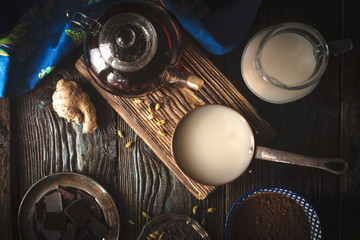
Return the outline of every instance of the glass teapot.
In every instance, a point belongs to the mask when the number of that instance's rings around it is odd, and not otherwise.
[[[91,18],[79,12],[72,10],[68,10],[65,15],[66,21],[87,33],[84,43],[84,57],[89,72],[97,83],[104,89],[110,93],[124,97],[137,97],[149,94],[157,90],[166,84],[171,84],[177,86],[186,86],[196,90],[200,89],[203,83],[201,79],[193,75],[182,66],[177,64],[181,53],[181,36],[177,25],[164,8],[149,2],[129,2],[118,4],[107,9],[96,19]]]

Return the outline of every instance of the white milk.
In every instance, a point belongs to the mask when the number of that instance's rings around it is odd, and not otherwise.
[[[227,107],[219,105],[206,105],[195,110],[189,114],[182,120],[180,125],[177,127],[173,142],[173,150],[174,156],[179,166],[187,176],[201,183],[212,185],[219,185],[227,183],[235,179],[243,173],[250,163],[254,147],[254,139],[250,127],[239,113]]]
[[[273,36],[263,47],[261,62],[264,70],[270,75],[287,85],[296,85],[300,84],[310,77],[314,70],[316,65],[316,61],[314,53],[314,49],[310,41],[298,34],[294,33],[284,33]],[[278,87],[266,82],[255,68],[253,64],[254,60],[256,54],[261,40],[268,31],[261,32],[250,41],[244,51],[243,56],[241,69],[244,80],[250,90],[260,98],[266,101],[274,103],[284,103],[296,100],[308,94],[315,88],[316,84],[310,86],[306,88],[298,90],[289,90]]]

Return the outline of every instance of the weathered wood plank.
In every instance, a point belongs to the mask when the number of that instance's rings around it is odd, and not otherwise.
[[[202,199],[206,198],[215,188],[212,186],[201,185],[193,181],[183,174],[175,162],[171,153],[171,138],[176,125],[185,113],[198,106],[211,103],[218,103],[230,106],[239,111],[247,118],[255,133],[257,138],[263,141],[271,139],[275,133],[267,122],[260,118],[256,111],[248,102],[220,72],[216,68],[204,55],[199,52],[189,39],[185,37],[184,42],[184,50],[181,62],[186,65],[190,66],[201,78],[205,80],[204,86],[197,92],[187,89],[162,88],[153,94],[146,96],[143,103],[139,104],[135,103],[134,99],[116,96],[105,91],[96,83],[87,70],[84,60],[81,58],[76,64],[77,69],[85,76],[106,100],[146,143],[165,164],[179,179],[197,198]],[[150,121],[148,118],[149,113],[148,104],[154,104],[161,103],[163,107],[156,114],[155,120]],[[154,123],[161,119],[165,119],[167,123],[161,128]],[[167,133],[165,137],[158,134],[158,129],[164,129]]]
[[[142,215],[143,211],[154,217],[166,212],[179,212],[188,213],[194,197],[187,191],[185,187],[143,141],[130,127],[125,121],[119,118],[119,129],[123,130],[125,134],[125,139],[119,139],[119,151],[118,182],[119,194],[115,197],[120,201],[118,207],[124,231],[121,234],[121,239],[136,239],[139,235],[143,227],[149,220]],[[135,142],[131,148],[125,148],[125,144],[129,141]],[[129,224],[129,220],[135,221],[135,225]]]
[[[141,211],[147,211],[152,217],[170,211],[188,214],[199,221],[205,218],[205,227],[211,235],[212,239],[224,239],[223,230],[226,215],[235,200],[246,192],[258,187],[275,186],[285,187],[302,195],[312,203],[319,215],[323,227],[324,239],[356,239],[359,235],[359,220],[360,208],[356,201],[360,198],[358,177],[360,169],[359,140],[359,95],[357,91],[360,87],[357,79],[359,75],[359,16],[356,11],[355,2],[346,0],[335,1],[305,1],[301,2],[289,1],[264,1],[252,27],[241,45],[233,52],[224,56],[211,56],[211,60],[257,111],[279,134],[271,141],[257,141],[268,146],[307,155],[330,157],[345,157],[350,162],[350,172],[340,178],[321,170],[258,161],[254,160],[245,174],[236,181],[225,186],[216,188],[204,201],[195,198],[140,137],[132,129],[104,100],[91,85],[78,77],[73,66],[75,58],[69,58],[63,73],[72,75],[89,94],[98,112],[99,130],[89,136],[81,133],[82,127],[67,122],[57,117],[51,108],[51,96],[55,86],[54,75],[50,76],[33,92],[12,100],[13,113],[12,129],[16,129],[12,147],[17,156],[11,155],[11,162],[13,166],[11,183],[19,183],[10,192],[17,194],[7,207],[11,206],[12,222],[16,224],[16,212],[22,196],[29,187],[40,178],[53,172],[62,171],[82,172],[100,182],[113,197],[119,210],[121,221],[121,239],[136,239],[143,226],[148,220],[141,216]],[[240,72],[240,56],[245,45],[251,36],[264,27],[286,21],[301,21],[314,26],[330,41],[342,37],[348,37],[354,40],[355,46],[353,51],[339,58],[331,57],[328,69],[316,90],[309,96],[295,103],[276,105],[266,103],[256,98],[243,83]],[[192,91],[166,89],[145,100],[154,102],[161,100],[164,106],[159,116],[173,115],[168,122],[172,125],[191,107],[220,100],[212,95],[218,89],[204,88],[206,97],[196,97]],[[192,100],[178,111],[174,111],[173,104],[178,104],[188,98],[189,94]],[[0,233],[10,223],[11,217],[1,220]],[[345,6],[344,12],[343,35],[341,35],[341,4]],[[123,145],[129,140],[134,140],[134,148],[127,149]],[[124,140],[115,133],[119,129],[125,130],[126,136]],[[6,189],[1,187],[0,196],[9,201],[10,195],[3,194]],[[0,160],[0,174],[10,174],[3,168],[4,162]],[[205,213],[208,207],[216,207],[216,212],[212,214]],[[199,205],[197,214],[193,216],[191,210],[194,205]],[[127,224],[129,219],[135,220],[135,225]],[[12,233],[17,233],[16,226],[13,226]],[[61,66],[57,66],[57,71],[62,71]],[[317,9],[325,9],[320,14]],[[195,72],[200,75],[209,73]],[[166,101],[167,97],[175,101]]]
[[[78,77],[76,69],[72,72],[70,66],[73,68],[75,63],[70,60],[76,58],[68,58],[66,65],[59,65],[55,71],[47,77],[31,92],[15,99],[16,107],[13,114],[18,118],[14,123],[17,130],[17,141],[13,146],[18,155],[14,161],[17,161],[18,167],[14,176],[18,179],[18,193],[16,202],[14,204],[18,206],[26,191],[37,181],[45,176],[56,172],[67,171],[82,173],[92,178],[100,183],[112,196],[117,195],[118,190],[115,185],[117,173],[116,171],[118,162],[117,157],[116,132],[117,114],[106,103],[103,99],[91,86],[88,82]],[[55,85],[58,79],[64,77],[79,82],[84,91],[89,93],[91,100],[94,104],[97,111],[99,129],[91,134],[82,134],[82,126],[70,123],[63,119],[58,117],[52,107],[52,101],[51,97],[55,89]],[[70,70],[62,71],[66,66]]]
[[[341,234],[339,239],[354,239],[359,238],[360,234],[359,222],[360,210],[360,205],[357,203],[360,198],[360,144],[360,96],[359,94],[360,84],[359,78],[360,74],[360,70],[359,66],[360,62],[360,47],[359,49],[360,36],[359,32],[360,26],[360,16],[357,9],[355,1],[342,0],[344,16],[343,21],[343,37],[352,39],[354,46],[352,51],[343,55],[342,62],[343,111],[342,122],[342,153],[349,162],[349,172],[341,178],[341,200],[340,204],[341,218]]]
[[[277,136],[265,144],[266,146],[301,154],[320,157],[341,157],[340,150],[341,138],[340,140],[341,92],[340,82],[341,78],[340,58],[330,56],[330,61],[326,71],[315,91],[301,100],[291,103],[278,105],[265,102],[256,97],[246,86],[242,78],[240,68],[240,57],[245,46],[252,36],[265,27],[291,21],[304,22],[319,30],[328,41],[339,39],[341,31],[341,11],[339,1],[325,1],[263,1],[256,17],[245,39],[237,49],[228,55],[227,64],[227,75],[241,92],[258,111],[261,116],[270,123],[277,132]],[[236,181],[227,186],[226,197],[229,203],[225,208],[229,210],[236,200],[245,193],[255,188],[272,186],[283,187],[294,191],[306,198],[312,204],[319,215],[323,227],[324,239],[338,239],[339,232],[340,214],[338,207],[340,201],[339,194],[339,177],[320,170],[274,163],[268,163],[258,160],[254,160],[245,174]],[[331,17],[319,17],[318,6],[326,5],[326,14]]]
[[[194,182],[181,173],[181,171],[177,166],[175,162],[172,158],[170,146],[171,140],[171,134],[176,126],[176,122],[186,113],[179,110],[173,111],[172,106],[176,100],[171,101],[167,100],[172,96],[165,94],[170,91],[157,90],[158,95],[161,91],[160,97],[154,94],[146,99],[141,105],[136,104],[133,99],[121,98],[106,92],[93,81],[86,69],[86,67],[83,63],[79,61],[76,66],[82,74],[86,77],[106,100],[118,113],[126,122],[130,124],[137,134],[141,136],[148,145],[152,146],[152,150],[164,161],[168,168],[172,169],[173,173],[186,185],[193,194],[201,199],[203,199],[214,190],[214,187],[208,186],[201,187],[203,186]],[[149,122],[148,116],[149,114],[147,104],[155,104],[159,102],[164,102],[162,112],[167,110],[173,118],[165,118],[167,122],[166,129],[167,135],[165,136],[160,136],[158,132],[159,128],[154,119],[150,125]]]
[[[10,103],[9,99],[4,99],[0,98],[0,177],[1,181],[0,188],[0,232],[3,239],[10,239],[12,235],[12,210],[13,204],[11,201],[11,178],[10,171],[11,173],[10,150],[10,137],[11,133],[10,126]]]

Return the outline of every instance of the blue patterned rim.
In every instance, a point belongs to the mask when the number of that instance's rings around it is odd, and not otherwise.
[[[272,187],[268,188],[259,188],[247,193],[237,200],[235,204],[231,208],[226,220],[225,227],[225,240],[232,240],[232,236],[230,231],[230,227],[234,214],[241,204],[242,203],[249,198],[260,193],[266,192],[270,192],[279,193],[287,196],[296,201],[299,205],[303,207],[308,218],[310,223],[311,229],[311,235],[310,239],[315,240],[322,239],[322,233],[320,221],[317,214],[313,208],[304,198],[293,192],[289,190],[281,188]]]

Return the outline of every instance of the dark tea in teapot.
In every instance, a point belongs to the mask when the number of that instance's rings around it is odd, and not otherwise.
[[[124,3],[112,7],[107,10],[96,20],[102,25],[102,29],[94,36],[90,35],[86,38],[85,47],[85,58],[89,64],[91,74],[95,73],[106,89],[112,92],[120,92],[126,96],[136,96],[148,94],[161,87],[166,81],[167,67],[173,65],[178,61],[181,43],[181,37],[178,28],[167,12],[158,6],[147,3]],[[104,58],[98,58],[100,53]],[[109,57],[104,57],[108,55],[112,55]]]
[[[181,35],[175,22],[167,11],[160,6],[149,2],[129,2],[115,5],[105,10],[98,18],[94,19],[74,10],[67,10],[65,14],[66,21],[87,33],[84,45],[84,55],[88,70],[95,82],[101,87],[110,93],[124,97],[137,97],[149,94],[157,90],[166,84],[170,84],[176,87],[188,87],[198,91],[203,84],[203,80],[190,73],[185,67],[178,63],[181,53]]]

